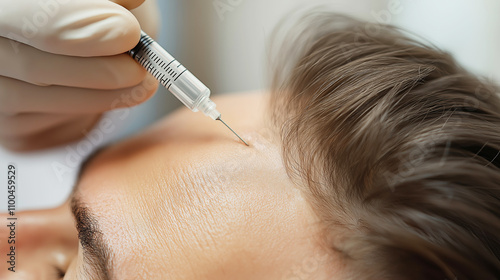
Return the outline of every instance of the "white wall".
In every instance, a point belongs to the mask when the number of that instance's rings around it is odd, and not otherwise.
[[[408,0],[402,1],[404,8],[400,14],[395,17],[394,23],[425,37],[441,48],[450,52],[469,70],[500,82],[500,1],[496,0],[421,0],[415,1]]]
[[[215,94],[220,93],[256,89],[266,87],[267,83],[265,76],[266,62],[266,46],[269,41],[269,36],[278,21],[288,13],[297,9],[316,6],[320,4],[327,4],[340,12],[344,12],[368,19],[372,18],[370,12],[379,10],[385,4],[383,0],[333,0],[327,1],[321,0],[183,0],[183,14],[180,25],[182,30],[182,47],[179,54],[179,60],[212,89]]]
[[[280,18],[295,9],[310,7],[320,4],[327,4],[335,10],[353,15],[368,20],[400,25],[413,31],[422,36],[430,39],[439,46],[451,52],[468,68],[480,74],[500,79],[500,18],[497,14],[500,10],[500,1],[494,0],[328,0],[179,0],[182,6],[180,47],[177,58],[212,89],[214,93],[232,92],[266,87],[265,71],[266,63],[265,50],[269,35]]]

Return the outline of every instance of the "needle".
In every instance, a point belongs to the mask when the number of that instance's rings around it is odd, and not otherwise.
[[[236,135],[246,146],[249,146],[231,127],[230,127],[219,117],[219,118],[216,119],[220,121],[224,124],[224,125]]]

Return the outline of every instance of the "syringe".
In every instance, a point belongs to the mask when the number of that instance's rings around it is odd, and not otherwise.
[[[128,53],[137,61],[149,72],[166,88],[186,106],[194,112],[200,111],[214,120],[219,120],[227,127],[246,145],[249,146],[242,138],[221,119],[221,114],[217,111],[215,103],[210,100],[210,90],[180,63],[149,36],[145,32],[141,31],[141,37],[139,43]]]

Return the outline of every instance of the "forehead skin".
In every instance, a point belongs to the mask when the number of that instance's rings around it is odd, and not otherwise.
[[[263,93],[223,97],[215,100],[224,118],[252,147],[247,147],[239,142],[223,125],[206,117],[199,113],[195,114],[187,110],[181,110],[136,137],[109,148],[93,160],[83,174],[77,195],[95,212],[100,222],[105,240],[110,246],[114,255],[113,278],[156,279],[234,279],[235,275],[240,279],[280,279],[292,263],[299,262],[305,251],[314,246],[311,241],[315,219],[300,193],[289,180],[281,161],[280,148],[275,139],[273,130],[267,126],[265,110],[268,100]]]

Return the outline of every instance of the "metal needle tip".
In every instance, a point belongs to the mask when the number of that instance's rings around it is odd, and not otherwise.
[[[224,125],[236,135],[246,146],[249,146],[236,132],[230,127],[229,127],[220,117],[216,119],[220,121],[224,124]]]

